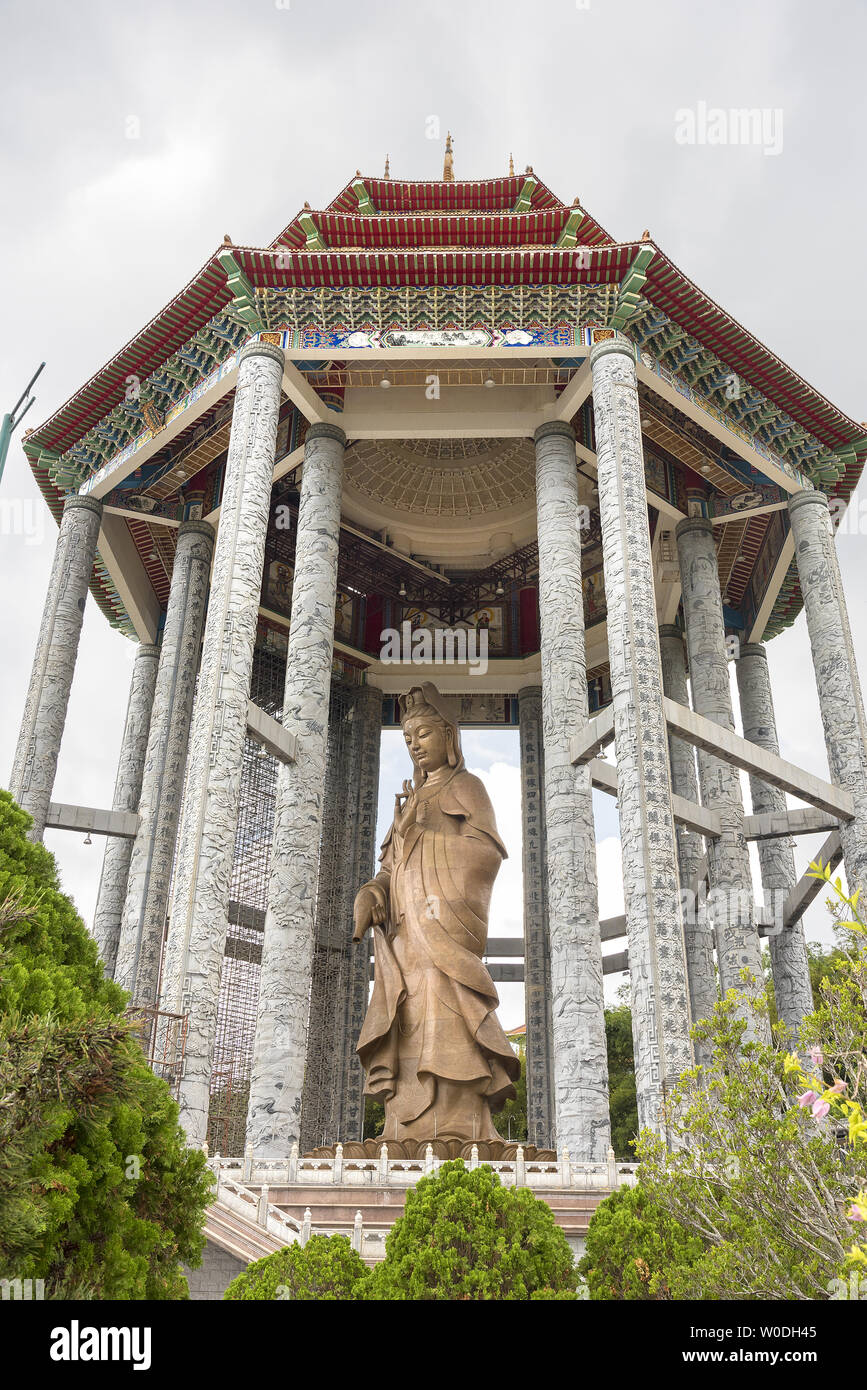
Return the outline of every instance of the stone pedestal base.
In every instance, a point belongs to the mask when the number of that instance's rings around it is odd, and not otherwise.
[[[429,1146],[436,1159],[472,1159],[474,1147],[480,1162],[515,1161],[519,1147],[523,1150],[525,1163],[557,1162],[557,1153],[551,1149],[540,1149],[531,1144],[524,1145],[502,1139],[473,1141],[460,1139],[386,1140],[380,1136],[362,1141],[350,1141],[342,1146],[343,1159],[369,1158],[378,1160],[385,1145],[389,1159],[423,1159]],[[316,1148],[304,1158],[335,1158],[336,1144]]]

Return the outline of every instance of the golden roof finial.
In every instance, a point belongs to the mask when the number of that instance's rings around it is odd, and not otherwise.
[[[513,156],[510,151],[509,164],[509,176],[513,177],[515,172],[514,165]]]
[[[390,174],[389,155],[387,154],[385,159],[384,178],[389,180]]]
[[[447,136],[444,160],[443,177],[443,181],[454,181],[452,138],[450,131]]]

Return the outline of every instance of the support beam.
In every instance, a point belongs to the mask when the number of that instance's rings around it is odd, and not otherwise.
[[[839,828],[839,821],[837,817],[823,811],[811,808],[795,808],[777,812],[766,812],[745,816],[744,824],[746,839],[752,841],[761,841],[793,836],[819,833]]]
[[[287,731],[279,721],[255,704],[251,699],[247,701],[247,732],[250,737],[281,763],[288,764],[295,761],[296,749],[296,737],[291,731]]]
[[[114,810],[105,810],[64,803],[50,802],[47,811],[45,828],[67,830],[82,833],[91,833],[131,840],[135,838],[139,819],[137,813]]]
[[[675,822],[683,825],[701,835],[712,838],[719,836],[721,832],[721,822],[717,813],[677,795],[672,794],[672,809]],[[610,795],[616,796],[618,792],[618,775],[616,767],[604,761],[594,758],[588,764],[591,775],[592,787]]]
[[[823,880],[803,875],[786,899],[783,916],[785,928],[790,928],[796,924],[824,887]],[[842,841],[839,831],[835,831],[826,839],[814,860],[833,870],[839,865],[843,857]]]
[[[854,800],[851,792],[840,786],[830,783],[807,772],[682,705],[666,699],[665,704],[666,716],[670,732],[717,758],[807,802],[834,817],[849,821],[854,813]]]
[[[614,739],[614,705],[609,705],[589,720],[571,740],[571,760],[574,765],[582,765],[590,761]]]

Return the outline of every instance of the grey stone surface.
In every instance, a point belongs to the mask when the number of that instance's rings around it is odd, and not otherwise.
[[[690,1000],[691,1017],[694,1022],[710,1017],[719,996],[716,981],[712,933],[705,914],[696,911],[690,896],[693,892],[704,853],[702,837],[680,823],[676,828],[681,901],[686,907],[683,918]],[[662,625],[659,630],[664,695],[685,706],[689,707],[689,697],[683,632],[675,625]],[[672,788],[674,793],[694,803],[700,801],[694,748],[683,740],[669,736],[669,752]],[[694,1046],[697,1061],[704,1064],[708,1059],[708,1049],[697,1042]]]
[[[818,691],[831,780],[851,793],[855,803],[855,818],[841,822],[840,831],[848,887],[867,892],[867,722],[846,605],[837,558],[832,521],[825,496],[818,492],[802,491],[789,498],[789,511]]]
[[[731,764],[701,749],[698,754],[699,778],[703,804],[719,814],[723,831],[718,838],[707,840],[708,873],[711,890],[709,901],[716,939],[721,991],[760,992],[763,986],[760,942],[755,925],[752,878],[744,826],[744,811],[738,770]],[[700,516],[681,521],[676,529],[693,705],[697,713],[734,732],[726,641],[714,537],[710,521]],[[748,1037],[767,1036],[767,1030],[745,1009]],[[747,986],[741,979],[741,972],[746,969],[755,984]]]
[[[10,793],[33,818],[29,839],[41,841],[54,781],[74,671],[87,594],[97,548],[103,504],[93,497],[72,495],[66,499],[60,526],[10,782]]]
[[[188,1013],[184,1070],[179,1089],[180,1117],[191,1143],[202,1144],[207,1134],[211,1069],[237,823],[244,744],[272,482],[284,358],[281,349],[258,341],[245,348],[241,354],[199,678],[193,718],[177,848],[170,926],[164,961],[161,1006],[170,1013]]]
[[[138,812],[160,649],[154,645],[139,645],[135,659],[112,805],[114,810]],[[121,924],[133,844],[131,840],[112,837],[106,843],[93,924],[93,933],[98,945],[107,976],[114,978]]]
[[[591,352],[599,493],[618,784],[617,802],[620,827],[639,1123],[664,1134],[663,1100],[682,1072],[693,1064],[686,964],[663,693],[634,351],[622,338],[598,343]]]
[[[526,1042],[526,1082],[528,1139],[539,1147],[551,1147],[554,1136],[550,951],[548,937],[542,698],[542,688],[533,686],[520,689],[518,695],[522,812],[522,843],[524,910],[524,963]]]
[[[382,724],[382,691],[366,684],[358,689],[354,715],[354,729],[359,767],[358,797],[352,845],[352,898],[349,903],[349,922],[356,889],[375,875],[378,848],[376,834]],[[370,989],[368,959],[368,942],[352,944],[348,921],[347,928],[350,938],[349,990],[346,1002],[347,1024],[345,1032],[341,1136],[348,1140],[362,1139],[364,1121],[363,1070],[355,1049],[364,1022]]]
[[[118,983],[131,992],[133,1005],[147,1007],[157,1003],[160,962],[168,905],[187,753],[215,533],[209,524],[193,520],[179,527],[155,688],[139,803],[139,826],[130,859],[115,976]]]
[[[301,1153],[308,1152],[318,1144],[334,1143],[350,1138],[343,1125],[344,1073],[348,1045],[350,977],[359,953],[352,943],[352,905],[358,885],[353,878],[356,824],[361,772],[361,749],[356,722],[356,694],[362,688],[333,680],[329,709],[327,750],[314,930],[314,942],[307,1046],[301,1122]]]
[[[234,1279],[248,1267],[247,1262],[236,1257],[223,1250],[210,1240],[205,1243],[201,1265],[195,1270],[187,1266],[183,1267],[188,1283],[190,1301],[213,1301],[222,1300],[225,1290]]]
[[[345,438],[338,426],[316,423],[307,432],[300,499],[283,714],[283,725],[297,737],[296,761],[280,768],[252,1068],[247,1134],[257,1158],[288,1158],[292,1143],[299,1140],[314,939],[314,920],[325,773],[329,697],[333,650],[339,532]]]
[[[571,425],[558,422],[542,425],[535,434],[544,756],[553,1059],[556,1141],[577,1161],[599,1161],[605,1157],[610,1141],[607,1058],[592,793],[589,767],[571,764],[571,741],[588,719],[588,707],[575,438]]]
[[[800,920],[787,930],[783,929],[783,903],[797,881],[793,842],[790,836],[759,840],[758,850],[766,907],[773,908],[775,931],[768,937],[778,1017],[796,1032],[804,1017],[813,1008],[809,964],[803,926]],[[762,644],[744,644],[740,648],[736,666],[743,736],[776,755],[779,748],[766,651]],[[749,776],[753,814],[786,814],[786,793],[754,776]]]

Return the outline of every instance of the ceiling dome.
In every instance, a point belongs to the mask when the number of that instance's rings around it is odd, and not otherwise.
[[[535,486],[535,457],[532,441],[514,438],[486,440],[460,439],[360,440],[347,450],[345,460],[345,480],[349,487],[395,510],[420,516],[465,518],[493,513],[533,499]]]

